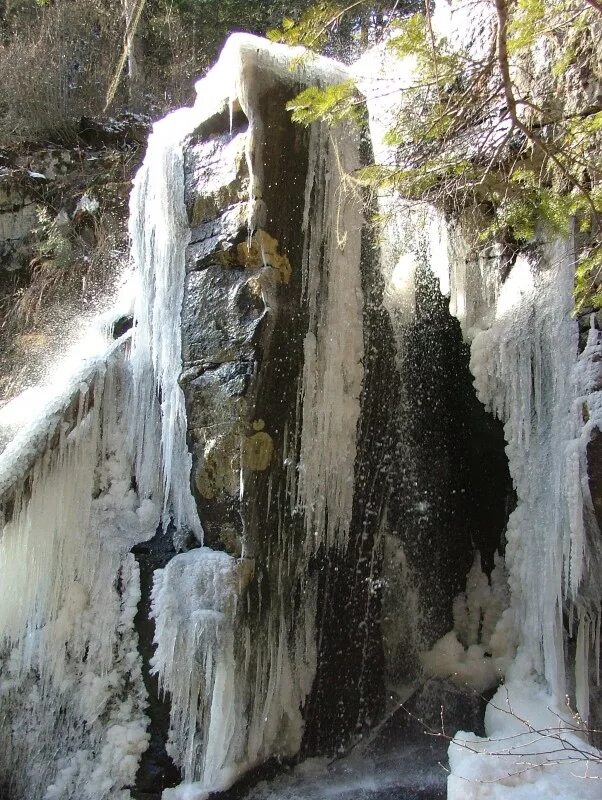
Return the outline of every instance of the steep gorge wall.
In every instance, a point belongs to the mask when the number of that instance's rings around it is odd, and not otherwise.
[[[22,392],[44,381],[52,381],[51,363],[56,366],[70,345],[76,346],[82,332],[102,307],[108,308],[113,301],[127,260],[127,203],[132,176],[139,163],[148,131],[146,117],[126,116],[103,123],[87,118],[81,118],[75,141],[68,144],[26,143],[12,149],[0,149],[0,311],[2,318],[0,337],[0,409]],[[10,437],[27,419],[26,402],[17,403],[0,413],[0,446],[4,446]]]

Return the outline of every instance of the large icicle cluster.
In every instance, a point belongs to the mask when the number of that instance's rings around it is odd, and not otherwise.
[[[14,483],[3,501],[3,525],[0,540],[0,580],[3,598],[0,607],[0,778],[19,796],[34,800],[95,800],[130,796],[122,787],[133,785],[140,753],[147,747],[145,699],[133,621],[139,596],[138,568],[130,550],[134,544],[153,536],[158,518],[151,501],[140,502],[130,484],[131,462],[123,448],[125,433],[122,414],[128,386],[120,353],[111,355],[75,392],[72,420],[60,423],[33,464],[20,480],[15,478],[15,457],[7,453],[0,468],[12,469]]]
[[[357,140],[340,130],[330,131],[325,125],[314,124],[311,135],[304,217],[304,233],[303,294],[308,303],[309,323],[304,343],[304,370],[300,389],[301,398],[299,481],[295,504],[305,513],[306,545],[312,551],[324,543],[329,549],[337,545],[342,551],[346,547],[352,510],[357,432],[363,374],[363,335],[360,260],[362,220],[361,200],[343,183],[341,171],[349,175],[359,164]]]
[[[185,781],[198,781],[205,786],[215,786],[224,782],[222,772],[228,765],[241,760],[240,745],[244,738],[244,709],[236,707],[237,693],[232,619],[234,615],[238,581],[236,560],[226,553],[201,548],[177,555],[164,569],[155,573],[152,598],[158,647],[153,659],[154,669],[159,673],[162,688],[170,693],[172,708],[169,750],[174,761],[183,767]]]
[[[180,109],[154,125],[143,165],[136,176],[130,202],[130,230],[132,241],[132,256],[140,283],[136,298],[134,332],[131,357],[133,369],[132,420],[131,436],[136,449],[136,473],[142,497],[162,498],[164,525],[171,518],[178,529],[186,528],[201,538],[202,532],[190,487],[191,458],[186,443],[186,417],[183,394],[178,382],[181,366],[180,314],[183,300],[185,267],[185,250],[190,234],[184,200],[183,140],[200,120],[192,109]]]
[[[560,788],[575,780],[573,761],[557,768],[545,754],[551,739],[528,728],[550,728],[550,718],[534,711],[544,702],[562,728],[569,748],[580,738],[571,731],[587,721],[589,712],[588,686],[599,679],[600,609],[602,578],[597,527],[588,486],[587,446],[593,430],[602,424],[597,360],[600,352],[599,333],[593,329],[583,355],[578,355],[578,328],[572,314],[575,259],[573,239],[539,242],[539,255],[518,255],[504,283],[501,279],[501,261],[496,251],[478,259],[469,252],[461,223],[452,225],[433,209],[424,211],[425,227],[413,236],[427,241],[430,262],[471,345],[471,366],[478,398],[503,422],[510,470],[518,501],[507,525],[505,556],[511,602],[494,637],[519,646],[515,659],[508,663],[507,653],[499,653],[506,683],[494,700],[486,719],[488,738],[477,744],[471,735],[466,742],[490,758],[471,756],[459,733],[458,746],[451,751],[450,799],[490,797],[476,782],[498,780],[516,790],[514,795],[501,788],[496,797],[528,798],[521,787],[536,785],[542,798],[555,782]],[[425,656],[428,670],[440,675],[448,669],[473,684],[483,663],[467,664],[470,648],[464,653],[452,631]],[[576,657],[571,660],[564,624],[566,618],[576,634]],[[501,743],[511,727],[517,747],[500,759]],[[566,695],[573,692],[579,719],[566,708]],[[532,744],[534,772],[524,769],[524,759]],[[590,784],[586,783],[582,797],[590,797]],[[504,716],[515,717],[509,728]]]
[[[267,634],[252,642],[250,628],[242,626],[244,642],[235,643],[235,621],[238,597],[245,578],[244,563],[222,552],[201,548],[175,556],[166,567],[155,574],[153,597],[157,647],[153,663],[164,689],[170,693],[172,709],[168,749],[172,758],[183,768],[184,784],[163,794],[165,798],[203,800],[210,792],[226,788],[244,771],[276,753],[294,755],[300,746],[303,728],[301,710],[315,673],[316,646],[315,617],[315,586],[309,591],[293,637],[283,609],[268,612],[264,621]]]
[[[487,739],[479,740],[470,734],[458,734],[450,755],[453,775],[449,783],[450,799],[490,797],[478,782],[499,781],[496,798],[528,798],[532,788],[539,797],[561,798],[578,789],[582,798],[597,797],[599,752],[589,751],[579,730],[589,715],[589,684],[599,680],[601,569],[597,527],[588,485],[587,446],[593,430],[601,425],[598,366],[600,347],[598,331],[592,330],[585,352],[578,357],[578,328],[572,316],[575,257],[573,239],[540,242],[538,256],[519,255],[505,281],[489,289],[481,282],[478,301],[469,284],[456,283],[455,292],[464,295],[465,332],[472,337],[471,366],[479,399],[504,422],[509,467],[517,494],[517,506],[509,518],[506,535],[506,558],[511,594],[510,606],[503,619],[519,643],[516,659],[506,668],[506,682],[490,704],[486,718]],[[451,263],[463,249],[456,230],[449,235],[448,250]],[[565,629],[566,618],[576,634],[576,656],[570,659]],[[574,695],[578,717],[565,704],[569,689]],[[579,749],[575,761],[566,757],[566,750]],[[487,302],[482,303],[483,291],[488,292]]]
[[[571,240],[544,246],[542,259],[534,262],[520,255],[502,289],[496,305],[496,318],[490,328],[478,334],[473,342],[471,365],[479,398],[504,421],[509,463],[519,502],[508,523],[506,557],[510,578],[512,603],[524,655],[528,655],[534,668],[544,673],[555,696],[561,699],[566,694],[563,613],[568,606],[569,613],[595,622],[599,614],[599,589],[597,598],[587,597],[588,607],[582,607],[581,585],[599,585],[602,574],[588,574],[597,561],[587,545],[584,500],[588,496],[585,452],[573,442],[581,426],[580,386],[577,379],[582,370],[577,370],[578,335],[576,322],[571,318],[575,258]],[[580,703],[578,710],[586,720],[589,710]],[[584,689],[578,688],[579,699]]]
[[[589,468],[588,445],[602,430],[602,333],[596,328],[593,318],[586,345],[578,360],[573,373],[576,397],[573,402],[573,438],[569,444],[567,453],[569,478],[571,482],[570,509],[572,532],[568,554],[565,548],[565,572],[568,592],[574,601],[573,613],[578,623],[575,672],[576,704],[583,717],[587,720],[589,704],[589,688],[593,677],[599,687],[602,677],[600,659],[602,651],[601,635],[602,621],[602,554],[598,524],[595,517],[588,479]]]

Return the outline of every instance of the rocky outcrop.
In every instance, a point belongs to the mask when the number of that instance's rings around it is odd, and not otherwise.
[[[239,638],[257,642],[250,666],[257,670],[277,618],[292,631],[307,624],[300,619],[307,592],[318,593],[319,619],[311,624],[326,632],[324,648],[318,657],[318,676],[310,705],[321,713],[306,712],[305,742],[309,752],[335,748],[377,711],[382,693],[382,671],[372,657],[365,659],[365,643],[377,648],[375,625],[378,602],[368,611],[360,598],[369,596],[368,575],[359,576],[356,547],[368,553],[372,551],[379,515],[353,529],[349,552],[329,553],[323,546],[308,560],[302,508],[295,508],[300,428],[300,408],[308,314],[305,283],[307,236],[306,228],[309,133],[291,122],[284,106],[298,88],[285,77],[268,85],[255,101],[253,111],[262,121],[263,141],[257,146],[264,155],[261,203],[265,210],[259,227],[248,229],[246,197],[251,179],[244,153],[248,146],[247,119],[239,110],[231,126],[227,114],[206,122],[185,147],[186,201],[191,229],[182,319],[183,371],[180,379],[186,398],[189,439],[193,455],[193,489],[207,545],[243,559],[239,603],[248,607],[237,624]],[[342,667],[347,677],[333,686],[328,675]],[[323,617],[332,613],[346,622],[336,630]],[[356,587],[352,606],[345,587]],[[362,630],[367,615],[372,621]]]
[[[185,145],[185,199],[190,229],[182,317],[182,386],[186,400],[188,439],[193,456],[192,487],[205,537],[204,544],[242,560],[237,604],[247,609],[236,622],[235,640],[253,639],[259,652],[264,645],[261,627],[283,613],[292,630],[300,625],[298,599],[316,580],[318,649],[315,679],[305,712],[304,753],[324,752],[341,746],[383,713],[385,677],[408,683],[420,674],[418,654],[447,629],[453,597],[460,591],[478,546],[490,570],[506,518],[510,490],[500,431],[478,404],[470,384],[467,350],[441,296],[425,274],[419,289],[419,318],[399,334],[406,344],[402,353],[395,348],[397,322],[386,305],[377,247],[366,225],[360,247],[362,312],[363,372],[348,543],[334,550],[322,544],[307,559],[306,509],[293,503],[304,464],[299,458],[301,411],[309,320],[308,281],[325,285],[330,264],[318,261],[309,277],[306,273],[312,158],[308,132],[292,124],[283,107],[298,87],[282,76],[254,99],[253,116],[262,120],[262,142],[255,147],[263,154],[260,225],[249,228],[247,196],[250,184],[248,119],[237,106],[204,121]],[[406,559],[417,607],[404,607],[406,595],[387,601],[387,620],[382,621],[382,588],[398,579],[391,548],[383,568],[383,534]],[[393,627],[408,624],[408,634],[385,666],[382,631],[392,628],[391,614],[399,617]],[[487,451],[488,475],[480,473],[482,447]],[[314,442],[315,448],[328,448],[328,442]]]

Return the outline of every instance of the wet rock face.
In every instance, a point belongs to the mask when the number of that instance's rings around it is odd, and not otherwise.
[[[186,277],[186,313],[183,319],[184,363],[187,367],[197,365],[203,369],[210,365],[226,363],[243,355],[248,357],[254,350],[253,344],[265,307],[259,282],[243,268],[224,266],[216,263]]]
[[[420,599],[423,648],[431,646],[430,638],[440,636],[452,628],[451,609],[453,599],[462,590],[476,549],[480,552],[485,572],[492,571],[496,549],[503,552],[503,535],[510,510],[514,507],[515,497],[508,468],[502,425],[487,413],[477,398],[469,368],[469,351],[462,339],[459,323],[450,315],[448,299],[440,293],[438,284],[427,263],[418,265],[416,280],[416,317],[403,333],[405,343],[400,367],[402,385],[405,389],[398,426],[401,457],[394,459],[391,506],[395,529],[402,542]]]
[[[158,799],[165,788],[176,786],[181,780],[180,773],[167,753],[165,745],[168,735],[170,719],[170,701],[159,689],[157,674],[151,672],[151,660],[155,649],[153,643],[155,624],[150,614],[151,608],[151,595],[154,570],[163,568],[175,554],[172,540],[171,531],[164,531],[160,527],[152,539],[134,547],[133,552],[140,569],[140,581],[141,597],[134,622],[138,636],[138,649],[141,656],[143,681],[148,694],[147,714],[150,722],[148,731],[150,738],[148,749],[142,755],[138,770],[135,789],[133,795],[137,800]]]
[[[180,380],[187,399],[188,427],[194,461],[193,482],[207,544],[240,556],[242,552],[242,522],[239,511],[239,443],[241,426],[246,416],[246,396],[254,369],[255,347],[253,343],[264,309],[263,301],[251,274],[245,271],[244,264],[231,264],[227,257],[228,250],[247,235],[244,226],[245,203],[241,201],[248,178],[244,157],[245,131],[240,130],[233,134],[219,130],[205,138],[200,134],[198,140],[191,142],[186,154],[185,197],[191,228],[191,238],[187,253],[187,272],[182,319],[183,372]]]
[[[354,508],[350,551],[336,555],[320,552],[310,564],[303,563],[304,515],[292,511],[286,453],[297,450],[298,393],[304,361],[303,343],[309,324],[302,290],[303,216],[308,155],[308,132],[292,123],[284,105],[297,88],[277,86],[259,101],[263,126],[263,216],[259,229],[247,230],[247,204],[242,202],[249,180],[244,152],[247,120],[238,112],[231,132],[227,114],[208,121],[189,144],[186,153],[186,202],[192,234],[186,255],[187,273],[182,318],[183,371],[180,380],[186,398],[189,443],[193,454],[193,490],[208,546],[247,560],[249,581],[239,605],[244,608],[255,651],[251,659],[261,661],[261,640],[280,613],[292,620],[302,602],[308,581],[315,581],[318,598],[318,625],[324,645],[318,657],[318,673],[306,713],[304,753],[334,750],[359,727],[375,718],[382,701],[382,652],[378,628],[379,598],[369,584],[370,560],[379,514],[379,501],[363,493]],[[373,485],[376,456],[357,469],[357,480]],[[378,264],[372,259],[368,280],[372,280]],[[365,401],[368,417],[376,394]],[[366,426],[366,453],[373,426]]]
[[[242,510],[241,465],[249,472],[249,481],[256,482],[255,473],[270,473],[274,451],[282,452],[284,429],[292,403],[273,405],[270,399],[272,378],[266,377],[278,361],[289,370],[299,369],[300,331],[295,336],[290,330],[300,303],[301,223],[305,162],[289,163],[285,156],[276,167],[279,173],[288,168],[290,180],[288,195],[294,202],[270,202],[270,190],[283,177],[266,168],[266,205],[273,210],[264,229],[248,232],[245,201],[249,179],[245,157],[246,119],[240,113],[235,116],[233,133],[229,133],[230,120],[225,116],[208,121],[186,151],[186,202],[191,228],[191,239],[187,251],[187,272],[182,319],[183,370],[181,381],[187,403],[189,437],[193,455],[193,487],[208,545],[239,556],[255,550],[258,533],[253,530],[250,517],[255,513],[248,505]],[[300,148],[294,141],[304,134],[287,120],[283,103],[273,103],[270,126],[270,148],[293,154]],[[250,495],[251,507],[262,501]],[[288,389],[297,390],[293,379]]]

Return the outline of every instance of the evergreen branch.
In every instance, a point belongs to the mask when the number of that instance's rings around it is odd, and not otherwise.
[[[602,3],[598,0],[585,0],[591,7],[597,11],[602,14]]]
[[[346,14],[350,11],[359,6],[365,4],[368,0],[357,0],[345,8],[339,11],[323,24],[323,26],[317,31],[312,39],[308,42],[308,46],[311,47],[321,38],[319,37],[328,30]]]

